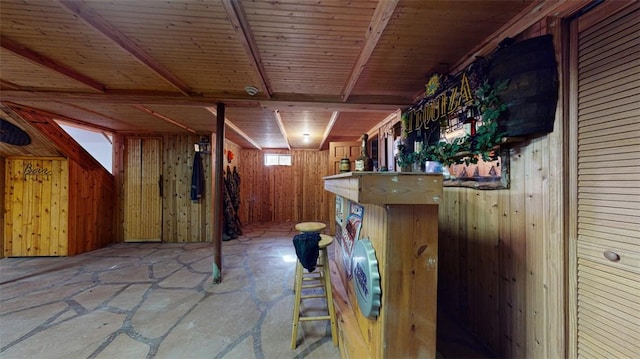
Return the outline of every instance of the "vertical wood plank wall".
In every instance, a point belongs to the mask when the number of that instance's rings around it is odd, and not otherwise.
[[[162,208],[161,183],[162,151],[162,138],[154,137],[128,137],[125,148],[126,155],[124,161],[126,169],[124,176],[124,194],[123,198],[124,216],[124,240],[133,242],[140,241],[162,241]]]
[[[100,166],[89,169],[85,169],[73,160],[69,160],[69,185],[68,192],[69,210],[68,245],[69,255],[74,255],[101,248],[115,242],[114,235],[113,215],[115,207],[115,192],[113,176]]]
[[[211,221],[212,215],[212,177],[211,172],[214,154],[201,154],[201,158],[205,177],[204,198],[197,202],[191,201],[190,195],[193,164],[195,154],[193,144],[199,142],[202,136],[187,134],[141,135],[130,134],[114,136],[114,174],[118,188],[118,209],[116,213],[117,231],[116,235],[118,243],[123,241],[124,227],[124,190],[123,186],[126,168],[124,158],[125,144],[128,137],[162,137],[162,162],[161,171],[163,187],[162,206],[162,242],[198,242],[211,241],[212,225]],[[232,170],[235,165],[240,170],[238,154],[241,148],[227,140],[224,147],[234,153],[235,157],[231,163],[225,162]]]
[[[205,190],[205,197],[195,204],[190,199],[191,177],[195,153],[192,145],[198,141],[198,136],[180,135],[164,136],[163,143],[164,154],[162,163],[163,189],[162,210],[163,214],[162,229],[162,240],[166,242],[193,242],[210,240],[210,224],[206,217],[211,201],[211,194]],[[211,182],[209,155],[201,155],[206,184]]]
[[[100,248],[115,241],[113,228],[114,198],[114,179],[99,163],[61,128],[53,119],[55,115],[47,112],[15,105],[12,109],[12,114],[29,123],[41,134],[30,134],[36,138],[46,138],[52,142],[50,148],[68,158],[64,159],[50,156],[24,156],[23,159],[59,162],[52,167],[53,177],[61,176],[59,185],[47,190],[33,191],[25,194],[24,203],[33,206],[41,206],[42,214],[37,210],[32,213],[35,217],[29,220],[39,222],[37,229],[39,238],[51,238],[58,231],[64,238],[63,242],[50,241],[49,246],[50,255],[73,255]],[[49,218],[53,224],[48,231],[44,218]],[[4,232],[7,237],[8,219],[5,217]],[[6,182],[4,188],[11,189],[12,183]],[[5,247],[5,254],[12,250]],[[33,151],[42,151],[37,148]],[[7,156],[7,160],[13,159]]]
[[[562,283],[551,286],[546,279],[550,264],[550,258],[562,254],[554,240],[558,228],[551,225],[555,203],[550,203],[549,159],[553,153],[549,150],[550,140],[546,137],[531,140],[521,148],[511,150],[511,189],[505,190],[481,191],[463,188],[446,188],[440,208],[439,225],[439,305],[451,316],[458,320],[482,340],[498,357],[544,357],[549,338],[554,335],[564,336],[563,327],[552,328],[546,325],[547,321],[558,320],[552,317],[560,315],[562,303],[553,303],[551,297],[556,295],[555,291],[563,291]]]
[[[302,150],[268,150],[263,151],[253,150],[241,150],[240,155],[240,161],[242,165],[240,169],[241,180],[240,191],[241,200],[240,217],[242,223],[301,221],[329,221],[329,206],[335,205],[328,202],[329,194],[324,190],[322,177],[329,175],[330,171],[328,151]],[[264,157],[265,153],[278,154],[292,154],[292,166],[264,166]]]
[[[5,188],[5,235],[4,242],[5,256],[64,256],[68,254],[68,232],[67,228],[69,208],[68,203],[68,161],[63,158],[21,157],[7,158],[5,182],[8,184]]]
[[[53,158],[25,157],[21,158],[8,158],[6,197],[6,213],[4,226],[5,238],[5,256],[60,256],[73,255],[97,249],[113,242],[113,224],[112,217],[114,201],[113,179],[103,168],[93,167],[86,169],[71,159]],[[34,168],[49,170],[51,174],[46,180],[41,174],[32,180],[25,179],[23,168],[27,162]]]
[[[563,184],[563,109],[561,92],[553,133],[532,138],[510,150],[510,189],[485,191],[462,188],[445,188],[439,216],[439,304],[446,313],[456,319],[489,347],[498,357],[521,358],[564,357],[565,339],[565,267]],[[556,42],[556,49],[560,48],[560,24],[557,19],[539,21],[522,34],[522,38],[537,36],[552,31]],[[557,61],[561,63],[561,55],[556,53]]]
[[[0,213],[2,213],[2,216],[0,216],[0,258],[5,258],[4,249],[4,244],[5,222],[5,207],[4,203],[5,199],[5,174],[6,170],[5,161],[5,157],[0,156]]]

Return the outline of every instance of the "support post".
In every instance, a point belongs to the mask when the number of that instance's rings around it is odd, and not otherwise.
[[[215,142],[214,162],[213,184],[213,233],[212,237],[213,247],[213,256],[212,275],[214,284],[220,283],[222,279],[221,273],[222,269],[221,262],[221,248],[223,233],[223,188],[224,184],[223,171],[225,127],[225,105],[222,103],[217,103]]]

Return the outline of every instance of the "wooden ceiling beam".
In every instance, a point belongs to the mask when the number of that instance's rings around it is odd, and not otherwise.
[[[242,137],[248,142],[252,144],[256,149],[261,150],[262,150],[262,147],[255,141],[238,127],[225,117],[224,121],[225,125],[229,126],[232,130],[239,134]],[[211,107],[206,107],[207,110],[215,116],[217,117],[217,108]]]
[[[192,92],[189,86],[180,79],[143,50],[126,36],[86,6],[83,2],[70,0],[57,0],[62,6],[109,40],[123,49],[141,63],[155,73],[183,94],[187,96],[191,96]]]
[[[352,68],[350,76],[341,93],[342,100],[346,102],[349,97],[377,44],[397,5],[400,0],[379,0],[365,36],[365,41],[354,67]]]
[[[67,103],[58,101],[54,101],[61,105],[71,107],[76,109],[90,114],[106,120],[115,122],[120,123],[124,125],[128,125],[122,121],[117,119],[98,112],[73,103]],[[98,129],[104,132],[111,133],[116,132],[114,129],[102,126],[96,125],[80,120],[67,118],[63,122],[68,122],[72,124],[77,127],[83,128],[84,127],[89,128],[94,130]]]
[[[104,133],[112,133],[116,132],[108,128],[83,121],[62,116],[63,117],[57,117],[57,116],[53,119],[60,124],[62,124],[77,128],[84,130],[89,131]]]
[[[196,107],[214,106],[221,101],[230,107],[259,107],[271,110],[304,109],[349,112],[391,112],[411,105],[411,102],[381,102],[379,97],[376,97],[376,101],[366,102],[366,98],[360,98],[358,103],[345,102],[322,99],[313,100],[305,96],[300,96],[298,101],[296,96],[288,96],[286,100],[263,100],[232,97],[227,95],[213,96],[195,96],[187,97],[174,94],[141,92],[133,93],[111,91],[99,94],[50,91],[31,91],[3,90],[1,100],[17,102],[27,101],[31,102],[56,101],[82,103],[90,103],[140,105],[166,105]]]
[[[267,98],[271,98],[273,93],[271,86],[266,74],[253,34],[246,18],[246,15],[240,3],[235,0],[223,0],[222,2],[228,17],[233,27],[237,34],[237,36],[247,55],[251,65],[256,71],[261,82],[262,87],[265,89]]]
[[[106,88],[105,85],[99,82],[62,65],[52,59],[33,50],[5,36],[0,36],[0,45],[5,49],[40,66],[50,69],[57,73],[81,83],[100,92],[104,92]]]
[[[306,102],[280,101],[258,101],[263,108],[275,110],[302,109],[347,112],[390,112],[398,109],[407,107],[407,104],[385,104],[363,103],[353,103],[325,102],[321,101],[315,102],[310,101]]]
[[[12,103],[6,103],[10,110],[42,133],[49,141],[55,145],[57,151],[77,162],[81,167],[94,169],[102,167],[99,162],[81,146],[77,145],[75,140],[54,121],[54,119],[69,119],[64,116]]]
[[[328,138],[332,130],[332,129],[336,122],[339,115],[339,111],[334,111],[326,128],[318,150],[322,150],[323,145],[324,145]]]
[[[198,132],[193,129],[179,122],[161,114],[141,105],[134,105],[132,106],[136,108],[151,115],[161,119],[167,122],[183,129],[191,133],[195,134]]]
[[[82,129],[95,132],[98,131],[102,133],[110,134],[115,132],[113,129],[106,127],[83,121],[63,115],[29,107],[14,103],[6,103],[4,104],[10,108],[17,109],[21,109],[27,111],[34,111],[47,116],[55,122],[65,124]],[[109,118],[106,116],[102,115],[102,117]]]
[[[275,115],[278,126],[287,146],[287,149],[291,150],[291,147],[289,142],[289,138],[285,129],[283,121],[279,111],[278,110],[274,110],[274,115]]]
[[[0,88],[6,88],[16,90],[20,90],[24,88],[12,82],[0,79]]]

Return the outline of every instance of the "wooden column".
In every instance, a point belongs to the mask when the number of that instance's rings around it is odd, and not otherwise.
[[[212,239],[214,251],[212,269],[213,283],[220,283],[222,270],[221,263],[221,248],[223,232],[223,187],[224,183],[223,174],[224,144],[225,132],[224,134],[225,106],[223,103],[217,103],[215,148],[213,180],[213,232]]]

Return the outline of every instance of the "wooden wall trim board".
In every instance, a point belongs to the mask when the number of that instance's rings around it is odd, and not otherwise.
[[[557,105],[553,131],[548,135],[550,152],[547,161],[548,172],[543,175],[543,181],[548,181],[548,192],[544,199],[544,213],[548,213],[548,223],[544,231],[548,235],[547,242],[543,257],[544,265],[543,288],[547,289],[545,300],[544,330],[546,343],[544,356],[549,358],[565,356],[567,347],[565,331],[566,325],[566,269],[565,265],[567,249],[566,238],[565,180],[564,176],[554,174],[565,173],[565,128],[566,128],[564,103],[563,99],[567,96],[565,83],[567,77],[559,76],[560,81],[558,94],[559,98]],[[553,35],[555,52],[560,75],[564,74],[561,64],[563,60],[563,40],[564,30],[561,19],[557,17],[545,18],[547,31]]]

